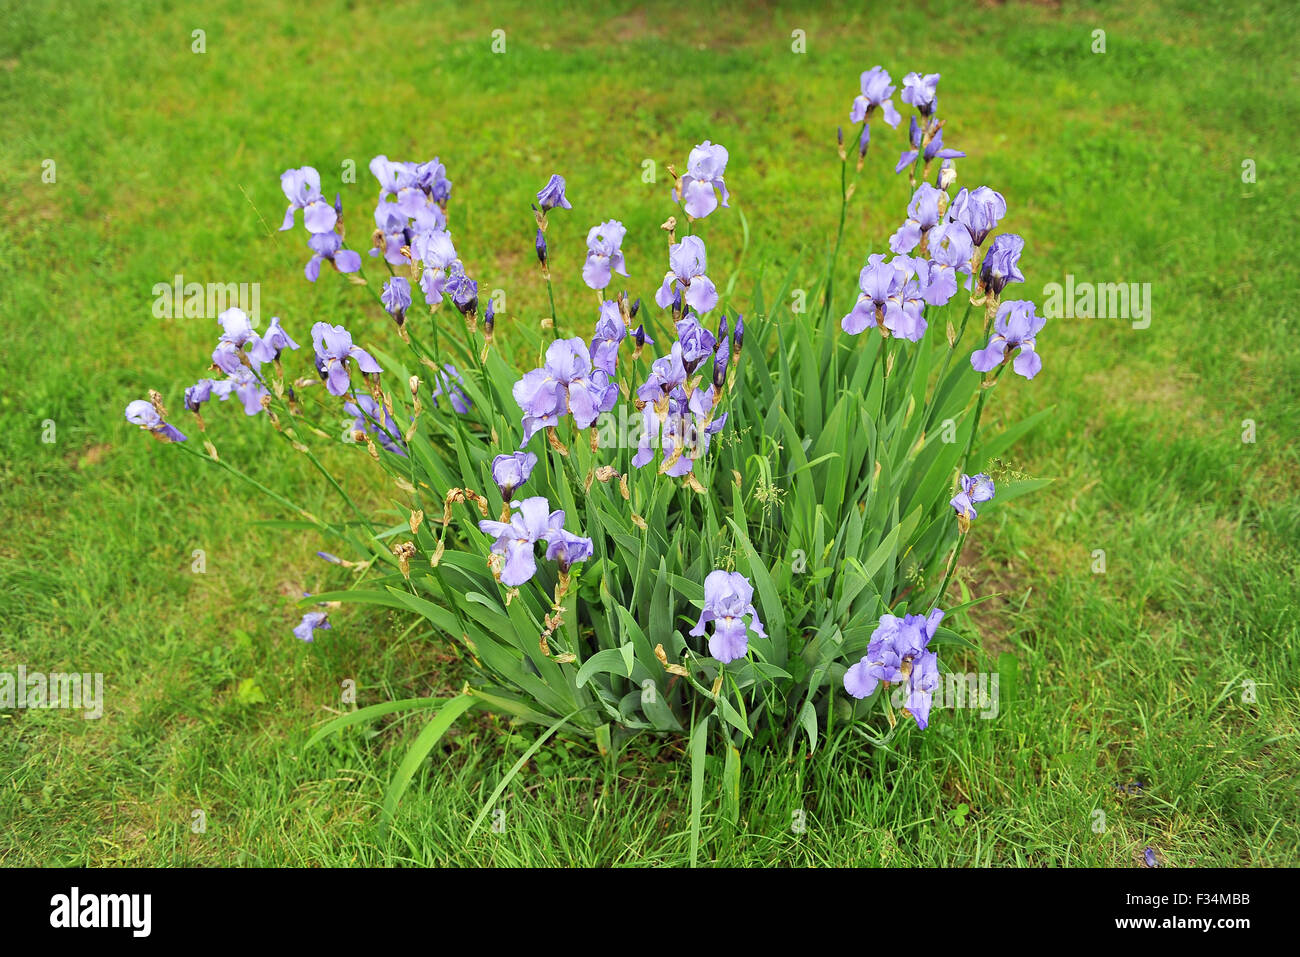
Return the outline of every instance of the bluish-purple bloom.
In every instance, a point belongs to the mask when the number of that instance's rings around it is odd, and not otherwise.
[[[704,243],[698,236],[687,236],[682,241],[671,246],[669,255],[670,267],[655,297],[657,303],[662,309],[673,305],[676,295],[674,288],[677,284],[684,290],[683,297],[686,304],[702,314],[710,310],[718,303],[718,295],[713,282],[706,276],[707,260]]]
[[[1009,282],[1024,282],[1024,277],[1018,267],[1018,262],[1024,247],[1024,239],[1016,234],[1004,233],[997,236],[989,246],[980,268],[980,281],[982,286],[994,295],[1000,295]]]
[[[692,374],[703,361],[712,356],[716,348],[716,340],[712,332],[702,325],[694,314],[689,314],[675,324],[678,340],[681,345],[682,362],[687,374]]]
[[[892,251],[896,253],[909,253],[919,245],[923,236],[939,223],[941,218],[939,209],[940,201],[947,198],[942,191],[927,183],[923,182],[916,190],[908,206],[908,219],[890,239],[889,243]]]
[[[220,401],[225,401],[232,395],[239,399],[243,406],[246,415],[253,416],[263,411],[262,398],[271,395],[250,367],[240,365],[224,379],[214,382],[211,393],[217,395]]]
[[[527,372],[513,387],[512,394],[523,412],[524,445],[540,428],[556,426],[563,415],[572,412],[577,427],[584,429],[590,427],[601,412],[609,411],[617,399],[617,386],[603,369],[593,369],[589,348],[583,339],[575,337],[553,341],[548,348],[544,367]]]
[[[917,257],[912,260],[912,267],[916,276],[917,293],[924,302],[936,306],[946,305],[957,292],[956,272],[936,262]]]
[[[727,414],[714,417],[721,390],[711,383],[695,389],[688,398],[685,387],[688,374],[684,365],[682,341],[674,341],[669,355],[656,360],[645,383],[638,388],[636,395],[644,403],[638,449],[631,462],[638,470],[653,460],[656,445],[663,447],[661,471],[670,476],[680,477],[692,472],[694,461],[708,451],[711,436],[718,433],[725,425]]]
[[[1030,380],[1042,369],[1042,359],[1036,351],[1036,336],[1045,324],[1045,318],[1036,316],[1034,302],[1026,300],[1009,300],[999,306],[994,325],[994,332],[985,348],[972,353],[971,362],[974,369],[982,373],[990,371],[1007,360],[1013,351],[1018,349],[1013,364],[1014,372]]]
[[[393,276],[384,283],[380,298],[387,312],[394,317],[399,326],[404,323],[406,310],[411,306],[411,290],[409,280],[402,276]]]
[[[1004,197],[999,193],[986,186],[982,186],[972,191],[962,188],[954,199],[947,212],[946,219],[951,222],[959,222],[966,226],[975,245],[980,247],[988,235],[1006,213],[1007,209]]]
[[[510,501],[514,493],[529,477],[538,460],[537,456],[530,452],[516,452],[495,456],[491,466],[492,479],[497,485],[505,501]]]
[[[422,268],[419,283],[427,304],[432,307],[441,304],[446,278],[446,269],[458,259],[449,231],[444,230],[429,230],[416,236],[411,248],[414,257],[422,263]]]
[[[969,231],[963,224],[955,222],[944,222],[933,227],[927,235],[927,252],[933,264],[958,272],[970,273],[974,247]]]
[[[320,611],[309,611],[304,614],[300,624],[293,628],[294,636],[305,642],[310,643],[314,641],[314,631],[320,629],[331,629],[327,613]]]
[[[882,254],[874,254],[868,258],[868,265],[859,273],[860,295],[853,309],[842,319],[841,326],[846,333],[857,335],[866,329],[882,325],[892,335],[911,341],[919,341],[927,326],[922,314],[925,302],[924,293],[918,281],[913,260],[909,257],[901,255],[886,263]]]
[[[189,411],[197,413],[201,405],[210,400],[214,384],[213,380],[209,378],[203,378],[185,390],[184,397],[184,403]]]
[[[855,698],[865,698],[873,694],[881,682],[894,683],[907,682],[909,691],[906,708],[921,729],[927,728],[932,694],[938,683],[937,655],[927,649],[945,613],[934,608],[926,616],[909,614],[902,618],[889,614],[882,615],[869,643],[866,656],[847,669],[843,681],[846,691]]]
[[[449,265],[444,287],[445,291],[452,299],[459,311],[465,316],[477,312],[477,298],[478,286],[477,282],[466,275],[463,264],[460,260],[455,260]]]
[[[646,381],[637,389],[636,396],[646,402],[660,402],[672,391],[684,385],[688,375],[684,364],[682,348],[680,342],[674,342],[668,355],[654,360]]]
[[[896,88],[891,83],[890,74],[878,65],[860,75],[861,92],[853,102],[850,118],[852,122],[859,123],[867,120],[877,107],[881,108],[885,122],[895,129],[902,118],[894,106],[891,98]],[[859,152],[865,154],[870,133],[864,132]]]
[[[557,207],[565,209],[572,209],[571,205],[565,196],[566,183],[564,178],[557,174],[552,174],[546,185],[537,194],[537,199],[543,212]]]
[[[939,73],[922,75],[916,72],[912,72],[905,75],[903,79],[904,89],[901,97],[904,102],[912,105],[924,116],[929,116],[933,114],[937,105],[937,87],[940,77]]]
[[[707,622],[714,622],[713,634],[709,640],[709,653],[721,663],[725,664],[745,656],[748,649],[748,631],[752,630],[760,638],[767,637],[753,601],[753,587],[742,573],[715,569],[705,579],[703,608],[697,624],[689,633],[697,638],[705,634]],[[747,627],[745,620],[747,615],[751,619]]]
[[[550,536],[545,558],[556,562],[562,574],[567,573],[573,564],[587,560],[594,553],[594,544],[592,540],[561,529]]]
[[[611,377],[615,377],[619,347],[628,334],[618,301],[604,300],[591,344],[590,355],[593,367],[601,370]]]
[[[590,229],[587,238],[588,251],[583,270],[583,279],[590,288],[601,291],[608,286],[612,278],[611,271],[627,278],[624,256],[620,247],[626,233],[625,227],[618,220],[610,220]]]
[[[284,231],[293,228],[296,210],[303,210],[303,222],[308,231],[313,234],[332,232],[337,221],[337,211],[321,194],[319,173],[309,165],[298,169],[287,169],[281,176],[281,188],[289,202],[280,230]]]
[[[163,441],[178,442],[186,441],[186,436],[174,427],[165,422],[150,401],[139,399],[128,403],[125,410],[125,417],[128,421],[141,427]]]
[[[868,265],[860,271],[859,281],[860,295],[852,310],[842,319],[841,326],[845,332],[856,336],[868,328],[876,327],[883,318],[885,308],[891,298],[900,292],[907,279],[905,270],[895,263],[885,263],[883,254],[874,254],[869,257]]]
[[[689,155],[686,174],[682,176],[680,185],[684,209],[688,216],[697,219],[706,217],[719,206],[717,193],[721,194],[721,205],[727,208],[729,195],[723,179],[729,155],[724,147],[706,140],[692,149]]]
[[[379,374],[383,370],[369,353],[353,344],[351,334],[341,325],[331,325],[325,322],[318,322],[313,325],[311,332],[315,355],[315,367],[332,395],[341,396],[346,394],[350,386],[349,364],[353,362],[362,373]]]
[[[332,231],[313,233],[307,241],[313,255],[304,268],[305,277],[314,282],[318,279],[322,263],[328,261],[341,273],[355,273],[361,268],[361,258],[359,252],[342,249],[342,239],[337,232]]]
[[[407,218],[420,218],[428,215],[432,207],[439,207],[447,201],[451,188],[451,182],[445,178],[445,168],[437,157],[425,163],[391,161],[386,156],[380,155],[373,158],[369,165],[370,170],[381,185],[380,203],[390,202]]]
[[[972,477],[965,474],[960,475],[960,489],[950,503],[957,514],[971,521],[977,517],[976,504],[990,501],[994,496],[995,490],[994,481],[986,474],[980,473]]]
[[[246,366],[258,367],[264,360],[258,357],[265,351],[258,349],[259,339],[247,314],[239,307],[232,307],[222,312],[218,317],[218,321],[223,331],[212,354],[213,364],[224,372],[231,374]],[[242,348],[246,345],[252,346],[247,353]]]
[[[495,539],[490,550],[505,557],[500,581],[510,587],[519,587],[531,579],[536,572],[535,544],[540,541],[549,541],[563,529],[564,514],[562,510],[551,511],[546,497],[535,496],[511,504],[512,512],[510,522],[483,520],[479,522],[479,530]]]

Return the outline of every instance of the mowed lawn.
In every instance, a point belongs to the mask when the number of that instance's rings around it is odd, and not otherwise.
[[[729,279],[750,230],[736,295],[745,303],[762,268],[772,287],[791,267],[809,289],[823,266],[839,217],[836,139],[865,68],[942,73],[940,109],[964,185],[991,184],[1008,198],[1006,227],[1026,237],[1021,295],[1043,303],[1046,283],[1149,283],[1151,320],[1053,318],[1039,339],[1044,373],[997,389],[993,423],[1053,410],[996,468],[1055,481],[983,522],[964,554],[957,587],[996,596],[958,619],[984,651],[945,659],[954,670],[1001,672],[1001,714],[940,710],[927,734],[903,733],[883,752],[850,735],[796,762],[754,754],[744,767],[739,820],[706,807],[702,858],[724,864],[1137,865],[1148,846],[1169,866],[1300,864],[1300,761],[1300,341],[1291,235],[1297,176],[1296,7],[1280,3],[995,4],[743,5],[322,4],[248,3],[15,2],[0,1],[0,373],[0,670],[104,672],[104,717],[25,709],[0,712],[0,862],[7,865],[684,864],[689,848],[687,777],[682,741],[639,738],[610,763],[579,742],[549,742],[508,789],[502,828],[465,836],[488,795],[539,731],[483,716],[464,722],[417,775],[388,835],[376,835],[377,805],[418,723],[385,722],[304,751],[310,730],[339,709],[342,683],[354,680],[359,704],[455,691],[467,674],[449,644],[404,617],[347,608],[311,647],[292,638],[297,596],[343,585],[348,575],[313,556],[331,543],[261,523],[291,517],[215,470],[151,441],[122,419],[125,402],[159,388],[183,429],[181,391],[204,371],[218,329],[212,320],[153,317],[156,282],[259,282],[263,321],[276,314],[301,343],[313,321],[345,322],[361,338],[392,342],[391,320],[333,273],[307,284],[305,234],[279,231],[281,170],[310,163],[342,198],[353,237],[368,235],[376,187],[365,166],[375,154],[447,164],[457,248],[483,286],[507,294],[499,336],[544,314],[528,203],[553,170],[565,174],[573,207],[549,231],[565,328],[587,332],[596,315],[578,274],[586,228],[609,217],[625,222],[631,294],[650,297],[662,276],[669,165],[706,138],[728,146],[732,210],[710,228],[711,271]],[[846,223],[835,315],[848,311],[858,266],[901,222],[910,190],[892,171],[902,139],[880,125]],[[229,402],[206,415],[221,456],[322,515],[337,507],[313,469]],[[341,446],[328,457],[354,496],[383,509],[389,494],[363,454]]]

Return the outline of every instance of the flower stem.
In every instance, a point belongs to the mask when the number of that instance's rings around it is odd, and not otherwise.
[[[961,533],[950,557],[943,581],[932,607],[937,607],[941,604],[956,568],[957,562],[968,533]]]

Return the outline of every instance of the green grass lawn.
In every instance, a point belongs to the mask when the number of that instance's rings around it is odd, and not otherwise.
[[[307,284],[303,232],[278,233],[283,169],[314,164],[358,231],[369,232],[370,157],[442,158],[452,179],[457,248],[485,287],[507,292],[500,335],[544,312],[528,202],[553,169],[566,175],[575,212],[551,226],[559,315],[586,326],[592,302],[575,277],[587,225],[622,218],[633,294],[648,297],[659,283],[669,164],[705,138],[727,145],[734,219],[710,235],[710,260],[724,277],[736,267],[742,213],[751,237],[737,291],[743,302],[760,262],[815,282],[838,224],[836,124],[845,124],[861,70],[940,72],[946,144],[966,150],[961,182],[992,185],[1008,197],[1006,228],[1026,236],[1024,296],[1041,302],[1047,282],[1150,283],[1150,328],[1115,319],[1053,319],[1039,339],[1044,373],[998,390],[993,422],[1054,410],[1000,467],[1055,482],[995,514],[964,554],[957,585],[997,597],[965,615],[983,651],[945,659],[956,670],[1001,672],[1001,714],[940,710],[927,734],[905,733],[882,751],[851,735],[791,764],[755,753],[744,765],[739,819],[707,803],[701,857],[722,864],[1134,866],[1149,845],[1171,866],[1300,864],[1300,802],[1300,343],[1291,234],[1296,187],[1297,11],[1289,3],[969,4],[722,7],[616,4],[597,11],[499,3],[420,5],[242,3],[0,2],[0,371],[0,668],[105,673],[105,716],[94,722],[64,711],[0,711],[0,862],[9,865],[684,864],[690,841],[684,741],[640,739],[610,762],[578,742],[549,742],[507,789],[499,831],[468,825],[539,729],[480,716],[459,725],[416,777],[387,836],[376,835],[378,801],[419,724],[401,720],[303,750],[312,729],[339,709],[342,682],[355,680],[359,704],[452,691],[464,680],[455,650],[407,618],[349,607],[311,647],[292,638],[296,598],[346,581],[312,553],[330,544],[258,523],[287,516],[218,473],[149,440],[121,418],[125,402],[157,387],[173,409],[207,362],[216,323],[152,316],[153,286],[182,273],[189,282],[260,282],[262,311],[300,332],[321,318],[390,339],[390,320],[332,274]],[[226,458],[323,515],[337,507],[312,469],[229,403],[208,414],[209,434]],[[846,311],[857,265],[897,227],[911,191],[891,170],[900,142],[878,135],[848,217],[838,287]],[[340,448],[332,461],[353,496],[378,508],[387,495],[377,474]],[[658,163],[658,184],[641,181],[645,159]],[[506,53],[491,53],[492,30],[505,30]],[[791,52],[793,30],[806,32],[807,53]],[[358,182],[339,186],[348,159]]]

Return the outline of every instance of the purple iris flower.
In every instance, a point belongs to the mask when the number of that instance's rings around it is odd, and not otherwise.
[[[934,691],[938,686],[940,679],[936,652],[928,651],[919,655],[913,660],[911,672],[908,677],[908,695],[905,706],[906,710],[914,719],[920,730],[927,729]]]
[[[846,691],[855,698],[865,698],[873,694],[881,682],[896,683],[907,681],[909,688],[907,708],[922,730],[927,726],[932,693],[938,683],[937,656],[926,649],[944,616],[942,611],[934,608],[927,616],[907,614],[903,619],[886,613],[871,637],[866,654],[860,661],[847,669],[843,681]]]
[[[957,272],[970,273],[974,247],[969,231],[963,224],[954,222],[944,222],[933,227],[927,235],[927,244],[928,254],[933,264]]]
[[[601,412],[610,410],[617,398],[617,386],[602,368],[593,369],[588,345],[580,338],[554,340],[548,348],[544,367],[527,372],[513,387],[512,394],[524,413],[523,422],[525,445],[540,428],[557,426],[561,416],[571,412],[578,428],[589,429]]]
[[[394,276],[385,282],[382,288],[380,299],[386,310],[401,325],[404,321],[406,310],[411,306],[411,290],[409,280],[401,276]]]
[[[587,238],[588,253],[583,269],[583,279],[589,287],[599,291],[607,287],[612,279],[611,272],[627,277],[623,252],[620,247],[627,231],[620,221],[611,220],[590,228]]]
[[[445,285],[447,268],[458,259],[449,231],[443,230],[430,230],[422,232],[415,237],[411,247],[413,256],[423,264],[419,282],[428,305],[435,306],[441,303]]]
[[[850,118],[853,123],[859,123],[867,120],[877,107],[881,108],[885,122],[894,129],[902,119],[891,100],[896,87],[891,85],[890,74],[878,65],[860,75],[861,93],[853,102]],[[869,140],[869,134],[864,131],[864,139],[860,146],[860,153],[865,154],[866,150],[865,145]]]
[[[232,307],[219,314],[218,321],[223,330],[220,340],[231,344],[237,347],[241,347],[247,343],[255,341],[257,337],[251,321],[245,312],[237,307]]]
[[[381,185],[380,202],[387,203],[390,199],[406,218],[422,217],[430,208],[446,202],[452,185],[445,177],[445,166],[436,158],[425,163],[391,161],[386,156],[380,155],[371,160],[369,168]]]
[[[143,399],[137,399],[127,404],[125,411],[125,418],[130,422],[150,431],[153,435],[161,440],[173,442],[181,442],[186,441],[187,437],[174,427],[164,422],[151,402]]]
[[[550,537],[545,558],[557,562],[561,573],[567,573],[573,564],[587,560],[594,553],[594,542],[589,538],[582,537],[561,529]]]
[[[987,474],[979,473],[973,477],[965,474],[960,475],[960,492],[949,502],[957,514],[971,521],[978,516],[975,505],[993,499],[995,491],[994,482]]]
[[[716,193],[721,193],[721,206],[728,207],[729,195],[723,179],[729,155],[725,147],[707,140],[692,149],[688,157],[687,172],[681,179],[680,186],[685,212],[694,219],[705,218],[719,206]]]
[[[453,183],[446,177],[444,165],[436,157],[431,161],[423,165],[420,174],[421,181],[425,183],[432,199],[439,204],[445,204],[449,199]]]
[[[280,325],[279,317],[273,317],[264,335],[255,337],[249,350],[249,357],[259,365],[271,362],[279,358],[282,351],[286,348],[297,350],[300,346],[290,338]]]
[[[478,285],[476,281],[468,277],[460,260],[454,260],[448,267],[444,288],[445,292],[449,295],[460,312],[464,315],[477,312],[477,300]]]
[[[665,396],[684,385],[688,375],[685,367],[682,347],[680,342],[674,342],[669,355],[658,358],[652,364],[651,371],[645,383],[639,387],[636,393],[637,397],[647,402],[661,402]]]
[[[876,327],[883,317],[885,309],[891,298],[901,293],[908,277],[905,269],[896,262],[885,263],[883,254],[874,254],[868,258],[868,265],[861,270],[859,280],[860,296],[851,312],[842,319],[841,326],[844,331],[853,335],[859,334],[867,328]]]
[[[940,222],[939,203],[947,197],[943,192],[927,183],[922,183],[915,192],[908,206],[908,219],[890,239],[889,243],[892,251],[896,253],[909,253],[919,245],[921,238]]]
[[[496,456],[492,462],[491,471],[493,479],[500,490],[504,500],[508,502],[512,499],[514,491],[527,481],[538,460],[537,456],[530,452],[515,452]]]
[[[650,379],[638,391],[638,397],[654,395],[656,391],[661,393],[653,402],[647,398],[642,413],[642,423],[637,452],[631,462],[638,470],[654,459],[654,446],[662,446],[664,461],[673,463],[663,469],[665,474],[675,477],[685,476],[693,471],[694,461],[707,453],[711,436],[718,433],[725,426],[727,414],[712,418],[718,392],[712,384],[697,388],[688,399],[682,385],[667,390],[667,386],[654,383],[656,376],[653,370]],[[669,361],[676,361],[675,369],[681,369],[679,355],[674,355]],[[674,352],[680,354],[680,344],[674,342]]]
[[[1026,300],[1009,300],[999,306],[994,325],[994,332],[985,348],[972,353],[971,362],[974,369],[982,373],[990,371],[1005,361],[1014,349],[1019,349],[1013,363],[1014,372],[1030,380],[1042,369],[1042,359],[1036,351],[1036,336],[1045,324],[1045,318],[1036,316],[1034,302]]]
[[[310,611],[304,614],[300,624],[293,628],[294,636],[305,642],[310,643],[314,641],[314,631],[318,629],[331,629],[327,613],[319,611]]]
[[[937,105],[937,86],[940,79],[940,73],[922,75],[912,71],[903,78],[904,90],[901,97],[904,102],[912,105],[924,116],[929,116],[933,114]]]
[[[893,336],[914,342],[920,341],[927,327],[922,311],[926,303],[925,292],[918,269],[928,267],[926,260],[915,260],[906,256],[897,256],[895,262],[903,271],[905,281],[895,294],[891,295],[884,308],[883,325]]]
[[[296,210],[302,209],[304,225],[311,234],[331,232],[337,221],[337,210],[321,195],[319,174],[313,167],[305,166],[298,169],[288,169],[281,176],[281,188],[289,202],[280,230],[284,231],[293,228]]]
[[[212,354],[213,365],[229,374],[244,366],[246,362],[261,362],[254,358],[246,358],[242,347],[248,344],[256,345],[259,339],[246,312],[236,306],[222,312],[217,319],[223,331]]]
[[[714,632],[709,641],[709,653],[721,663],[725,664],[745,656],[748,649],[748,629],[761,638],[767,637],[753,601],[753,587],[742,573],[716,570],[706,576],[704,584],[704,603],[700,618],[690,634],[696,637],[704,636],[706,623],[714,622]],[[751,616],[747,629],[745,615]]]
[[[669,255],[670,267],[655,297],[657,304],[662,308],[667,308],[673,304],[676,295],[674,287],[677,283],[684,288],[684,302],[701,313],[711,310],[718,303],[718,295],[714,284],[705,274],[707,267],[706,250],[702,240],[695,236],[687,236],[681,242],[671,246]]]
[[[539,226],[536,233],[535,246],[536,254],[540,264],[545,268],[548,263],[548,249],[542,229]]]
[[[361,268],[361,258],[359,253],[353,250],[342,250],[342,239],[336,232],[332,231],[314,233],[309,237],[308,244],[314,255],[303,268],[307,279],[314,282],[318,279],[322,263],[328,261],[341,273],[355,273]]]
[[[353,431],[365,431],[371,433],[386,451],[405,457],[407,454],[403,446],[401,434],[391,415],[368,394],[359,394],[351,401],[344,404],[344,413],[354,416]]]
[[[453,365],[445,364],[442,370],[435,375],[431,392],[432,401],[435,407],[439,407],[439,399],[444,393],[448,396],[451,406],[456,413],[463,415],[469,411],[471,403],[461,387],[464,381],[463,377]]]
[[[201,405],[210,400],[214,383],[211,378],[203,378],[185,390],[184,401],[187,409],[192,412],[197,413]]]
[[[255,373],[249,368],[241,365],[228,375],[226,379],[215,382],[212,388],[212,393],[218,396],[220,401],[225,401],[233,394],[242,402],[246,416],[253,416],[263,411],[262,398],[270,394],[262,384]]]
[[[1024,277],[1018,268],[1018,262],[1024,247],[1024,239],[1016,234],[1002,233],[992,241],[981,265],[980,274],[980,282],[988,291],[995,295],[1000,295],[1009,282],[1024,282]]]
[[[326,382],[328,391],[335,396],[344,396],[351,385],[348,367],[350,359],[362,373],[379,374],[383,370],[369,353],[353,344],[351,336],[342,325],[331,325],[325,322],[317,322],[312,326],[311,335],[316,356],[315,363],[318,373]]]
[[[557,207],[565,209],[572,209],[571,205],[565,196],[566,183],[564,178],[557,174],[552,174],[546,185],[537,194],[537,199],[543,212]]]
[[[916,257],[912,262],[920,298],[930,305],[939,306],[946,305],[957,292],[957,281],[955,271],[936,262]]]
[[[618,302],[606,299],[602,304],[590,350],[593,367],[601,370],[611,377],[616,375],[617,358],[620,345],[627,335],[627,331]]]
[[[986,186],[982,186],[970,192],[965,188],[961,189],[947,211],[946,219],[951,222],[959,222],[966,226],[975,245],[980,247],[988,235],[1006,213],[1007,208],[1004,197],[999,193]]]
[[[563,529],[564,514],[562,510],[551,511],[546,497],[537,496],[511,503],[512,513],[510,523],[482,519],[479,523],[479,530],[495,539],[490,551],[506,557],[500,581],[509,587],[519,587],[531,579],[536,572],[535,544],[540,541],[549,541]]]
[[[701,324],[695,315],[689,314],[675,324],[678,340],[681,344],[682,363],[688,375],[693,373],[700,363],[712,356],[715,351],[717,342],[713,334]]]

